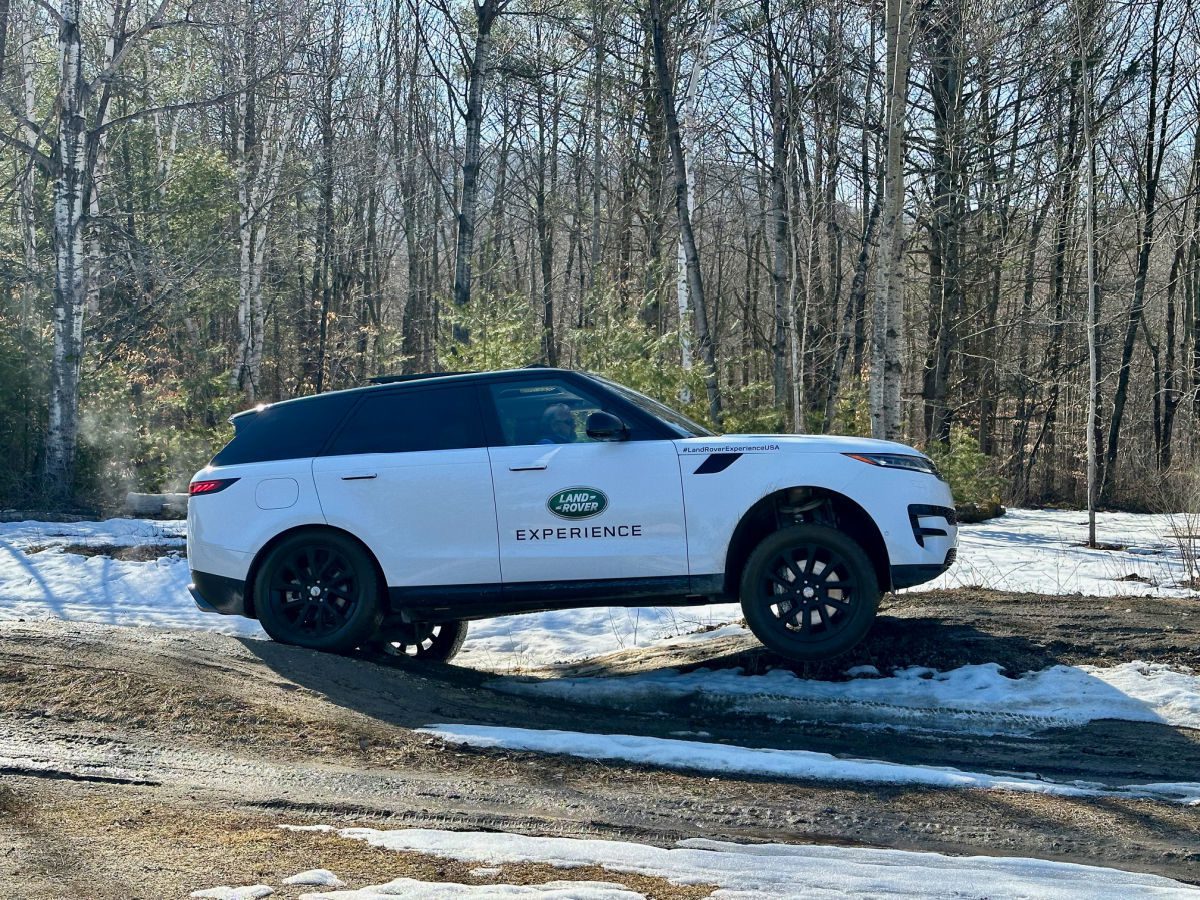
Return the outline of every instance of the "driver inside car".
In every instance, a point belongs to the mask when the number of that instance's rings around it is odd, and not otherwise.
[[[568,406],[560,402],[551,404],[543,411],[541,426],[542,438],[537,442],[541,444],[554,444],[571,443],[576,441],[575,419]]]

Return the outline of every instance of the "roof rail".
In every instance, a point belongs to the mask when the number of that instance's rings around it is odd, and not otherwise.
[[[378,385],[396,383],[451,376],[455,375],[470,374],[462,372],[451,372],[434,372],[386,375],[376,376],[369,379],[370,383]]]

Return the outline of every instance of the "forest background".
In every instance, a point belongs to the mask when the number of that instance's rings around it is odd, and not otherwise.
[[[550,364],[603,372],[725,431],[874,433],[926,448],[948,471],[961,500],[1085,504],[1088,433],[1093,435],[1099,501],[1136,510],[1178,504],[1196,469],[1200,374],[1200,10],[1189,0],[202,0],[0,0],[0,477],[0,506],[109,509],[130,490],[178,490],[230,435],[229,414],[258,403],[363,384],[377,374]]]

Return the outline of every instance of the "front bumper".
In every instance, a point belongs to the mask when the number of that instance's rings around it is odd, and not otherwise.
[[[192,570],[191,575],[192,583],[187,586],[198,608],[205,612],[229,615],[247,615],[246,606],[246,585],[244,581],[223,576]]]
[[[930,581],[938,577],[949,569],[953,564],[956,558],[957,548],[953,547],[947,551],[944,561],[939,564],[894,565],[890,567],[890,573],[893,591],[910,587]]]
[[[890,567],[892,590],[910,587],[933,580],[949,569],[956,559],[957,551],[957,516],[954,507],[926,504],[910,504],[907,509],[908,519],[914,540],[926,557],[932,556],[934,561],[894,565]]]

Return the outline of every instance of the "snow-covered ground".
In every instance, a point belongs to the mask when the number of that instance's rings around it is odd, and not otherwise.
[[[1087,538],[1087,513],[1077,511],[1013,509],[1000,518],[961,527],[958,561],[945,575],[919,589],[978,586],[997,590],[1055,595],[1077,593],[1098,596],[1195,596],[1195,592],[1183,585],[1188,576],[1183,553],[1200,551],[1200,544],[1185,535],[1200,533],[1200,516],[1179,514],[1098,513],[1097,518],[1097,543],[1124,549],[1092,550],[1084,546]]]
[[[206,629],[249,637],[265,637],[256,622],[233,617],[212,616],[197,610],[187,592],[188,572],[185,560],[167,556],[151,562],[127,562],[63,552],[64,544],[183,546],[185,522],[115,519],[102,522],[69,523],[24,522],[0,524],[0,619],[53,617],[114,624]],[[1010,510],[1003,518],[962,528],[958,563],[945,576],[922,588],[966,585],[1045,594],[1080,593],[1099,596],[1196,595],[1180,585],[1187,575],[1174,530],[1184,523],[1178,516],[1100,513],[1099,539],[1126,547],[1119,551],[1088,550],[1080,545],[1086,536],[1086,515],[1077,511]],[[473,623],[460,661],[465,665],[501,670],[533,667],[566,659],[583,658],[687,635],[701,627],[723,627],[741,618],[736,603],[706,607],[572,610],[502,618]],[[1121,580],[1132,575],[1150,581]]]
[[[265,638],[257,622],[228,617],[208,616],[198,611],[186,588],[190,579],[186,559],[168,554],[149,562],[115,560],[103,555],[87,556],[62,549],[71,546],[161,546],[184,550],[186,522],[131,519],[112,519],[107,521],[71,523],[21,522],[0,524],[0,619],[57,618],[118,625],[147,625],[172,628],[196,628]]]
[[[667,670],[626,677],[559,678],[542,680],[498,679],[488,686],[510,693],[568,700],[577,703],[634,709],[693,701],[719,706],[723,713],[783,719],[871,725],[990,734],[1025,734],[1051,727],[1077,727],[1099,718],[1151,722],[1200,729],[1200,676],[1158,664],[1135,662],[1106,667],[1060,665],[1010,678],[998,664],[967,665],[945,673],[919,666],[898,670],[889,677],[863,677],[880,674],[871,666],[851,671],[858,677],[848,682],[826,682],[800,678],[790,671],[774,670],[762,675],[744,676],[739,669],[679,671]]]
[[[393,851],[416,851],[458,861],[487,863],[498,883],[472,887],[429,883],[405,879],[350,890],[322,891],[302,895],[302,900],[377,900],[399,897],[421,900],[437,898],[571,898],[575,900],[628,900],[643,897],[614,883],[560,882],[543,886],[545,892],[502,885],[505,864],[542,863],[566,869],[596,864],[613,873],[615,883],[623,872],[664,878],[675,884],[716,884],[713,900],[808,900],[861,897],[884,898],[966,898],[1064,900],[1123,900],[1137,898],[1200,898],[1200,890],[1166,878],[1111,869],[1022,858],[986,857],[952,857],[934,853],[824,846],[767,844],[748,845],[704,839],[688,839],[669,849],[629,842],[419,829],[387,830],[298,826],[302,830],[325,831]]]
[[[815,751],[760,749],[689,740],[471,725],[433,725],[421,730],[455,744],[571,755],[589,759],[615,760],[680,769],[805,780],[842,781],[882,784],[909,784],[929,788],[995,790],[1073,797],[1155,798],[1200,807],[1200,783],[1184,782],[1109,786],[1079,782],[1062,783],[1044,779],[1033,774],[993,775],[943,767],[901,764],[877,760],[841,758]]]

